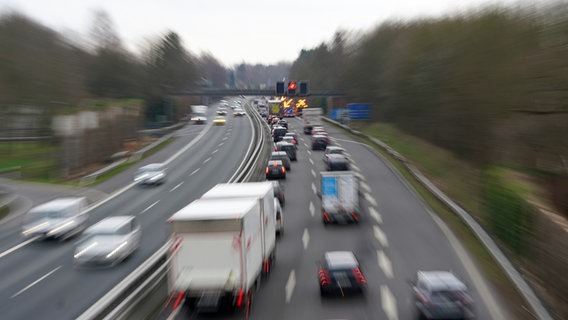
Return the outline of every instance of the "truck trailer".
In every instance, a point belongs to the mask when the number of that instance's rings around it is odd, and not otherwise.
[[[328,171],[320,173],[321,179],[321,197],[322,219],[324,224],[333,223],[358,223],[360,218],[359,184],[358,179],[355,173],[351,171]]]
[[[303,130],[305,134],[311,134],[311,132],[314,126],[320,126],[322,125],[321,118],[323,113],[321,108],[304,108],[302,111],[302,116],[304,121]]]
[[[262,277],[263,261],[261,215],[259,200],[252,198],[237,198],[233,199],[198,199],[178,211],[170,218],[171,230],[170,248],[168,260],[168,286],[171,296],[177,295],[180,302],[182,296],[190,311],[203,312],[216,312],[224,310],[239,311],[248,314],[254,292],[259,288]]]
[[[192,121],[196,124],[203,124],[207,122],[207,114],[208,106],[202,105],[193,105],[192,107],[191,105],[192,112],[191,121]]]

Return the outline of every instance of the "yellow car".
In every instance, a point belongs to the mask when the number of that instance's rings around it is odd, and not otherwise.
[[[213,121],[213,124],[216,125],[225,125],[226,121],[225,117],[223,116],[216,116]]]

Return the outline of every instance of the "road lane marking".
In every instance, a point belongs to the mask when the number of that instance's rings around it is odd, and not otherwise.
[[[314,183],[312,183],[311,186],[313,192],[316,193],[317,191],[316,187]]]
[[[169,193],[170,192],[174,191],[182,185],[185,183],[183,181],[181,182],[177,185],[171,189],[170,189]]]
[[[378,264],[381,269],[382,269],[384,273],[389,279],[393,279],[393,273],[392,264],[388,257],[386,256],[382,250],[378,250],[377,253]]]
[[[295,272],[296,271],[292,270],[286,283],[285,288],[286,299],[286,303],[289,303],[291,299],[292,294],[295,286],[296,281],[295,278]]]
[[[368,184],[364,182],[361,182],[360,184],[361,186],[366,192],[371,193],[372,191]]]
[[[375,207],[377,206],[377,202],[375,200],[369,193],[365,193],[365,195],[364,195],[366,200],[368,201],[371,206]]]
[[[217,153],[219,150],[220,149],[216,149],[211,153],[213,154]]]
[[[55,272],[61,268],[63,266],[59,266],[48,273],[41,277],[37,280],[33,282],[24,288],[13,295],[12,294],[11,298],[14,298],[21,294],[43,280],[48,277]]]
[[[304,145],[307,149],[309,147],[307,143],[304,143]],[[308,149],[308,151],[309,151],[309,150]]]
[[[311,156],[312,153],[311,150],[307,150],[308,155]]]
[[[305,228],[302,238],[303,246],[304,246],[304,250],[308,250],[307,249],[309,242],[310,237],[309,236],[308,230],[309,229]]]
[[[377,212],[373,207],[369,207],[369,214],[377,223],[382,224],[382,218],[380,214],[380,213]]]
[[[388,247],[388,240],[386,236],[383,232],[379,227],[380,226],[373,226],[374,231],[374,235],[376,239],[380,242],[383,247]]]
[[[309,211],[312,217],[315,215],[315,206],[314,208],[313,202],[310,201],[309,207]]]
[[[366,181],[365,177],[360,173],[359,172],[355,172],[355,176],[360,180],[358,181]]]
[[[228,138],[226,135],[222,140],[222,141],[226,141]]]
[[[204,164],[211,160],[211,157],[208,157],[208,158],[204,160],[203,164]]]
[[[388,320],[398,320],[397,305],[396,299],[395,298],[388,287],[389,286],[381,285],[381,301],[382,307],[384,311],[387,316]]]
[[[191,176],[198,172],[200,169],[201,168],[198,168],[194,170],[190,175]]]
[[[351,164],[351,168],[355,170],[356,171],[360,172],[361,171],[359,167],[357,165],[353,164]]]
[[[309,161],[313,166],[314,162],[310,157]]]
[[[316,177],[316,173],[312,168],[311,170],[312,176],[315,177]]]
[[[218,144],[218,147],[220,147],[224,145],[224,142],[222,142]]]
[[[148,211],[149,210],[158,203],[161,201],[159,200],[157,201],[156,201],[152,204],[146,208],[141,212],[138,214],[140,215]]]
[[[39,239],[39,236],[35,236],[37,237],[30,238],[30,239],[19,244],[5,251],[0,254],[0,258],[2,258],[7,255],[17,250],[38,239]]]

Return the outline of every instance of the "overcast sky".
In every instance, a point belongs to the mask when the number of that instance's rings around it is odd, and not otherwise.
[[[302,0],[99,0],[0,0],[0,11],[15,10],[50,28],[63,33],[73,32],[87,38],[92,25],[94,10],[104,10],[110,17],[121,40],[130,51],[138,52],[148,39],[156,38],[168,31],[175,31],[181,38],[186,48],[195,54],[209,52],[227,66],[243,62],[252,63],[272,64],[281,61],[292,61],[296,59],[301,49],[310,49],[325,41],[329,41],[337,30],[356,31],[367,31],[389,19],[410,19],[422,17],[436,17],[491,4],[511,5],[519,2],[515,0]]]

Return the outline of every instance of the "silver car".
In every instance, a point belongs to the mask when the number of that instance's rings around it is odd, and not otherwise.
[[[82,197],[71,197],[67,198],[60,198],[44,203],[33,208],[25,215],[22,230],[22,235],[29,238],[36,237],[39,239],[55,239],[64,240],[77,234],[84,230],[87,226],[88,216],[86,209],[88,204],[86,198]]]
[[[469,295],[466,285],[450,272],[444,271],[418,271],[416,283],[413,283],[413,293],[418,314],[421,319],[468,319],[474,317],[473,310],[473,300]]]
[[[74,264],[77,266],[94,266],[105,265],[112,266],[119,263],[131,255],[139,246],[141,235],[141,228],[134,216],[114,216],[112,217],[107,217],[84,231],[82,238],[75,250],[74,257]]]
[[[166,176],[166,166],[161,163],[153,163],[142,167],[138,169],[135,175],[134,181],[142,185],[155,185],[164,183]]]

